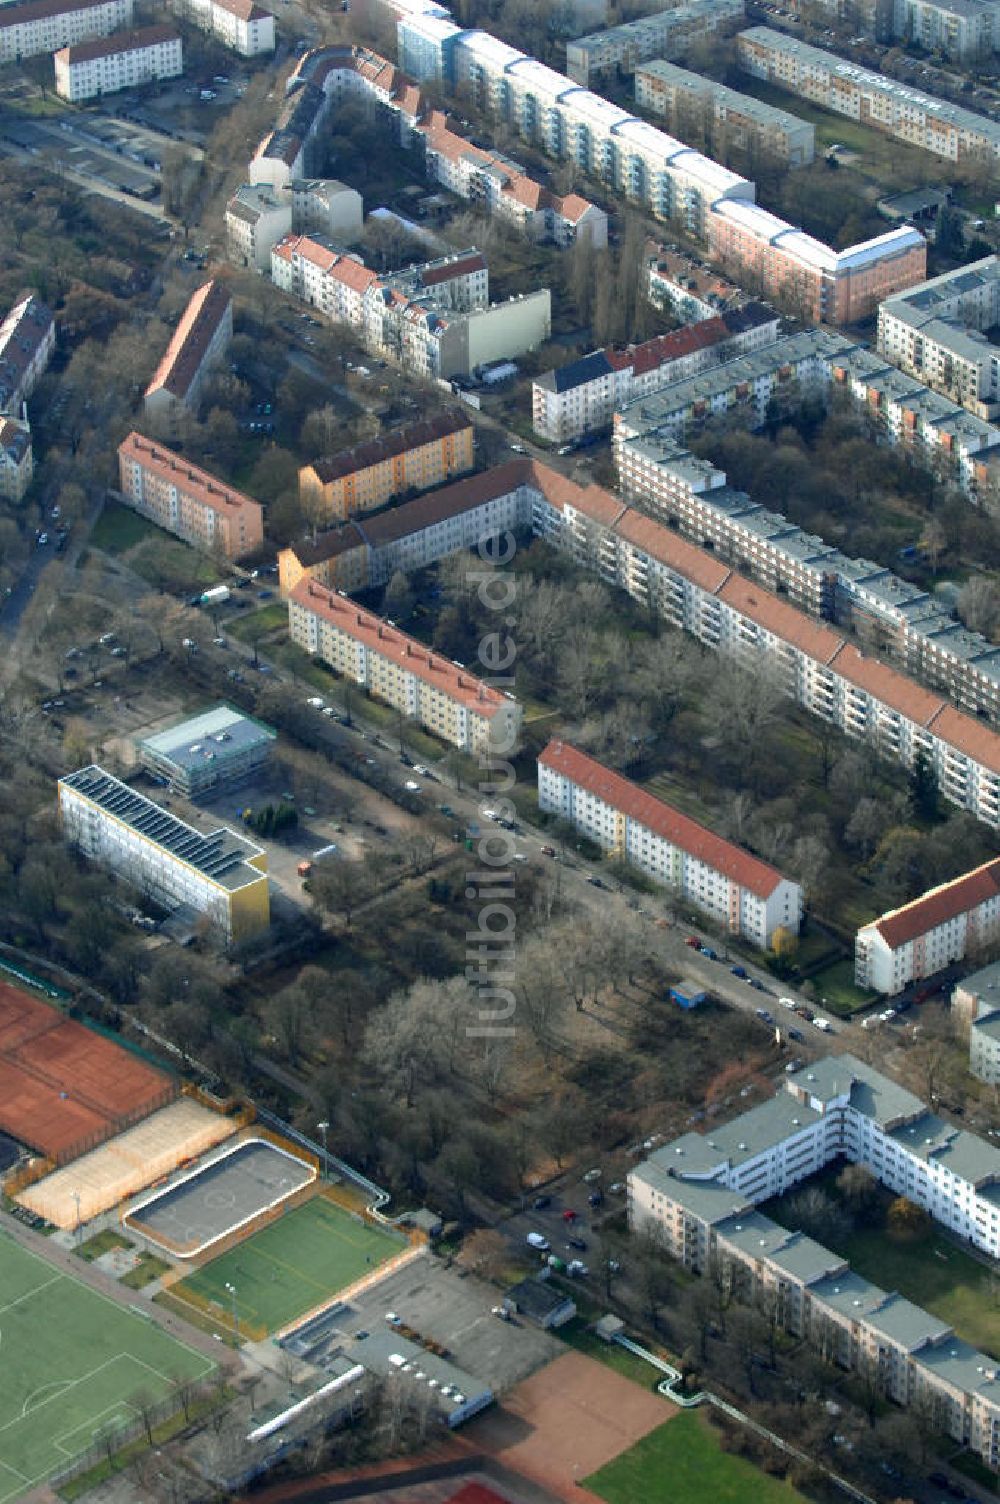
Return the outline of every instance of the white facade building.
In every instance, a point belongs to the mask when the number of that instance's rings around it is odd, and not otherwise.
[[[941,275],[886,299],[879,307],[877,346],[879,353],[909,375],[920,377],[934,390],[954,400],[982,418],[991,419],[1000,415],[1000,352],[984,335],[1000,322],[1000,257],[991,256]]]
[[[0,63],[17,62],[29,57],[53,52],[131,27],[133,20],[133,0],[15,0],[0,7]]]
[[[628,1176],[629,1220],[634,1230],[655,1225],[664,1235],[668,1252],[692,1272],[706,1274],[713,1265],[728,1273],[740,1298],[751,1301],[764,1291],[774,1298],[780,1326],[812,1342],[840,1367],[877,1373],[880,1393],[903,1406],[930,1401],[936,1427],[995,1467],[1000,1456],[1000,1385],[994,1361],[959,1339],[945,1323],[855,1274],[842,1257],[798,1233],[790,1233],[755,1210],[755,1205],[802,1182],[838,1157],[865,1166],[885,1187],[917,1204],[957,1236],[995,1259],[1000,1248],[1000,1153],[988,1142],[960,1130],[929,1111],[920,1099],[850,1055],[825,1057],[787,1077],[772,1100],[703,1135],[692,1132],[659,1149]]]
[[[688,120],[718,131],[727,144],[744,150],[761,149],[792,167],[810,164],[815,156],[815,132],[812,124],[786,111],[758,100],[670,62],[655,58],[637,67],[635,74],[635,98],[638,106],[668,119],[680,135],[685,135],[684,124]]]
[[[167,908],[183,906],[202,916],[229,943],[250,939],[270,922],[266,851],[225,826],[204,835],[94,764],[58,780],[59,811],[64,835],[88,857],[109,868]]]
[[[223,44],[239,54],[247,57],[273,52],[275,47],[275,16],[253,0],[188,0],[186,14],[205,31],[209,32]]]
[[[857,931],[855,943],[855,984],[890,996],[900,993],[910,982],[934,975],[973,950],[990,945],[1000,936],[1000,857],[927,892],[919,898],[870,922]]]
[[[662,884],[672,887],[686,900],[724,926],[727,931],[762,949],[770,948],[778,929],[797,935],[803,906],[800,886],[741,847],[735,846],[569,744],[552,740],[537,759],[539,808],[564,820],[608,851]]]
[[[508,756],[518,746],[522,712],[517,701],[359,606],[349,598],[308,580],[302,580],[289,595],[289,635],[300,648],[328,664],[338,675],[345,676],[442,739],[468,752]]]
[[[290,192],[262,184],[242,184],[227,204],[225,215],[228,259],[237,266],[250,267],[262,273],[270,272],[272,251],[277,243],[293,231],[293,202]]]
[[[0,325],[0,412],[15,417],[20,416],[24,404],[47,367],[55,346],[55,321],[51,310],[32,293],[26,291],[17,300]]]
[[[162,79],[177,77],[183,73],[183,50],[181,37],[169,27],[157,25],[92,40],[61,49],[54,56],[56,93],[71,102],[78,102]]]
[[[618,72],[631,74],[639,63],[658,56],[667,57],[682,55],[693,41],[726,25],[741,24],[745,13],[744,0],[687,0],[687,2],[569,42],[566,49],[568,77],[586,87],[596,78]]]
[[[291,185],[292,217],[291,231],[298,234],[320,234],[331,238],[341,245],[350,245],[361,237],[364,221],[363,199],[360,193],[337,179],[294,179]]]

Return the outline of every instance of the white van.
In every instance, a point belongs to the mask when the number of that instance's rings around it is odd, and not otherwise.
[[[823,1032],[834,1032],[832,1025],[824,1018],[818,1018],[818,1017],[813,1020],[816,1028]]]
[[[548,1241],[542,1234],[535,1232],[527,1233],[526,1241],[529,1246],[539,1251],[546,1252],[550,1250],[550,1245]]]
[[[778,998],[778,1000],[780,1006],[791,1011],[795,1010],[797,1005],[794,999],[786,996],[782,996]]]

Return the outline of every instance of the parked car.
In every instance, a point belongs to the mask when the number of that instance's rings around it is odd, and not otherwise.
[[[699,950],[701,949],[701,941],[699,937],[693,934],[687,936],[684,942],[686,946]]]
[[[537,1197],[533,1202],[533,1210],[543,1210],[551,1205],[551,1196],[546,1194]]]
[[[579,1214],[572,1208],[566,1208],[562,1213],[562,1219],[566,1222],[572,1222],[576,1220]]]
[[[547,1239],[541,1234],[536,1232],[531,1232],[526,1235],[526,1243],[531,1247],[539,1251],[548,1252],[551,1246]]]
[[[598,1189],[590,1193],[588,1197],[588,1204],[592,1207],[600,1206],[603,1202],[603,1194]]]
[[[567,1246],[580,1251],[586,1251],[588,1246],[586,1240],[577,1236],[572,1236],[567,1239]]]

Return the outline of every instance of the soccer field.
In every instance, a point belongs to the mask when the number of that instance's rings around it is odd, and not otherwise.
[[[364,1222],[323,1197],[315,1196],[200,1268],[171,1289],[171,1295],[182,1299],[187,1291],[219,1306],[224,1317],[230,1313],[232,1297],[226,1285],[235,1286],[239,1324],[274,1331],[332,1296],[407,1247],[404,1238]]]
[[[137,1400],[153,1404],[165,1399],[176,1382],[200,1379],[215,1369],[211,1360],[173,1339],[147,1317],[137,1315],[32,1254],[0,1232],[0,1504],[6,1504],[87,1449],[106,1428],[138,1416]]]

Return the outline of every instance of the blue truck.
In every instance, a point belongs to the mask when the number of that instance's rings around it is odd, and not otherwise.
[[[707,993],[695,982],[687,980],[669,988],[669,998],[683,1009],[688,1010],[693,1009],[707,1000]]]

